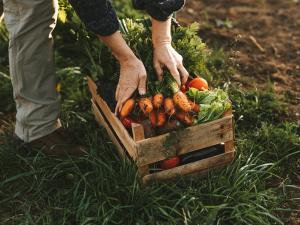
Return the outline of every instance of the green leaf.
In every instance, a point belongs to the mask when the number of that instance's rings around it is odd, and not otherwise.
[[[60,8],[58,16],[59,20],[63,23],[66,23],[67,18],[67,14],[64,8]]]

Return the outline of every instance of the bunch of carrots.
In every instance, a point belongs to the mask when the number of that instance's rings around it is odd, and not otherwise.
[[[143,120],[149,119],[153,128],[161,128],[168,125],[166,124],[171,120],[169,119],[174,119],[178,121],[187,126],[190,126],[194,124],[194,116],[201,111],[199,104],[195,103],[192,99],[189,99],[185,93],[190,87],[196,88],[199,90],[208,90],[208,85],[206,80],[202,78],[197,77],[189,81],[187,85],[183,85],[180,89],[176,83],[171,77],[167,77],[163,87],[168,90],[169,95],[165,95],[161,92],[158,92],[151,96],[141,96],[137,98],[131,98],[126,101],[123,106],[119,114],[120,119],[124,126],[129,129],[132,123],[139,123]],[[136,111],[140,112],[143,116],[136,116]]]

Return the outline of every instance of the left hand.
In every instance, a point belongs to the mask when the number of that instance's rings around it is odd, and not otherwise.
[[[166,67],[170,72],[177,82],[180,87],[181,84],[185,84],[188,79],[189,75],[189,74],[183,65],[183,59],[181,55],[172,47],[171,43],[165,42],[161,42],[163,43],[154,44],[153,46],[154,48],[153,63],[159,80],[162,80],[164,67]]]
[[[186,83],[189,75],[187,71],[183,65],[183,59],[181,55],[173,48],[171,44],[172,40],[171,33],[171,19],[164,21],[159,21],[153,18],[152,19],[152,31],[153,53],[153,63],[159,80],[161,80],[163,75],[163,70],[165,66],[168,69],[177,82],[179,86]]]

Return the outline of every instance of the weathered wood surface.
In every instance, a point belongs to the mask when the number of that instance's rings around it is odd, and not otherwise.
[[[92,99],[94,99],[94,97],[98,95],[97,92],[97,87],[94,81],[89,77],[87,77],[88,85],[90,91],[92,95]]]
[[[234,150],[234,141],[232,140],[230,141],[228,141],[224,143],[225,145],[225,152],[229,152]]]
[[[128,153],[132,158],[134,160],[138,159],[137,158],[137,150],[135,141],[133,140],[123,125],[117,117],[111,111],[107,104],[97,93],[97,87],[93,80],[92,79],[88,77],[88,85],[93,97],[94,102],[98,105],[98,109],[102,114],[102,116],[106,119],[110,126],[111,126],[118,137],[122,142]]]
[[[143,177],[149,174],[149,166],[147,165],[139,167],[138,168],[138,174],[141,180],[142,180]]]
[[[132,129],[133,137],[134,141],[138,141],[146,139],[145,138],[144,129],[142,125],[141,124],[133,123],[132,125]]]
[[[167,180],[194,173],[206,173],[211,170],[218,167],[223,166],[231,162],[234,158],[235,151],[225,153],[205,159],[173,168],[174,169],[165,170],[144,176],[142,180],[144,184],[150,183],[148,182],[156,181]]]
[[[138,153],[137,162],[138,166],[150,164],[176,155],[180,155],[197,150],[215,145],[220,143],[229,141],[233,140],[232,114],[211,122],[190,127],[187,128],[178,132],[178,136],[173,137],[175,142],[175,143],[169,146],[165,145],[169,134],[154,137],[137,142]]]
[[[123,148],[117,139],[114,133],[108,125],[103,117],[101,113],[96,105],[92,99],[92,109],[95,116],[96,121],[101,125],[104,126],[108,134],[111,139],[111,140],[115,146],[119,155],[122,159],[125,159],[127,157],[125,151],[124,146]]]

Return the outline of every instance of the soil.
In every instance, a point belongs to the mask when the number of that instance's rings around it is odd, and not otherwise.
[[[189,0],[186,4],[185,8],[177,14],[177,18],[181,24],[186,25],[197,21],[200,25],[200,37],[211,47],[221,47],[230,52],[230,59],[232,60],[236,73],[232,78],[233,82],[237,82],[245,87],[264,89],[273,82],[275,92],[283,96],[289,104],[290,116],[292,120],[300,122],[300,9],[300,0]]]
[[[183,25],[188,25],[197,21],[200,25],[200,29],[199,36],[212,48],[217,47],[221,47],[228,53],[235,71],[232,81],[241,85],[245,88],[257,88],[263,90],[273,84],[274,90],[279,96],[284,97],[285,101],[289,103],[289,118],[300,123],[300,9],[300,0],[189,0],[186,4],[185,8],[177,14],[178,21]],[[285,224],[293,225],[300,224],[300,212],[294,212],[290,214],[281,215],[281,218],[285,218]],[[288,202],[284,207],[289,208]]]

